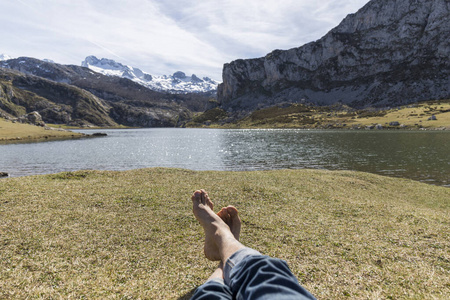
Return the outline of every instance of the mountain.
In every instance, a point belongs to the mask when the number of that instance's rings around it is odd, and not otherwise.
[[[446,0],[419,1],[415,0],[372,0],[356,13],[348,15],[340,24],[320,39],[300,47],[287,50],[276,50],[261,58],[234,61],[223,66],[223,82],[218,89],[218,100],[223,108],[229,111],[250,111],[260,108],[282,103],[299,103],[303,102],[323,105],[341,103],[356,107],[378,107],[395,106],[425,100],[450,98],[450,2]]]
[[[130,79],[150,89],[161,92],[180,93],[202,93],[215,92],[219,83],[216,81],[207,77],[200,78],[193,74],[190,76],[186,76],[186,74],[180,71],[176,72],[172,75],[157,76],[146,73],[137,68],[125,65],[106,58],[99,59],[94,56],[88,56],[81,64],[82,66],[87,67],[95,72],[110,76],[116,76]]]
[[[0,61],[8,60],[12,58],[11,57],[5,54],[0,54]]]
[[[92,94],[74,86],[49,80],[36,76],[32,76],[24,74],[15,70],[0,68],[0,116],[5,117],[19,117],[29,112],[36,111],[40,114],[46,123],[78,125],[118,126],[118,124],[108,115],[111,108],[107,103]]]
[[[85,67],[59,64],[27,57],[18,58],[0,61],[0,114],[7,116],[18,117],[22,114],[37,110],[42,116],[45,123],[61,123],[75,125],[85,125],[108,126],[119,124],[130,126],[147,127],[167,127],[180,126],[196,112],[204,111],[210,100],[208,95],[200,94],[173,94],[156,92],[129,79],[97,73]],[[88,117],[92,115],[97,117]]]

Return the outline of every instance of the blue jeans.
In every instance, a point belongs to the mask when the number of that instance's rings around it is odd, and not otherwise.
[[[309,292],[300,285],[285,261],[261,255],[259,252],[249,248],[244,248],[233,254],[226,262],[224,266],[224,281],[216,279],[210,280],[198,287],[191,299],[297,299],[315,299]]]

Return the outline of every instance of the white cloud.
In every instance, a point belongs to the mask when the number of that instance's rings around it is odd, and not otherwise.
[[[0,39],[3,40],[0,52],[14,56],[29,56],[39,58],[48,58],[61,63],[79,64],[88,55],[111,58],[123,63],[138,67],[152,74],[169,74],[178,70],[203,76],[209,76],[220,80],[221,69],[223,64],[235,59],[262,56],[275,49],[286,49],[299,46],[319,38],[336,25],[349,13],[354,12],[368,2],[367,0],[336,1],[326,0],[321,1],[313,0],[205,0],[201,1],[187,0],[77,0],[21,0],[19,1],[1,1],[0,6]]]

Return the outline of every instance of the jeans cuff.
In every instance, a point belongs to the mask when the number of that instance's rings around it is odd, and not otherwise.
[[[224,278],[225,284],[229,286],[231,281],[231,274],[234,267],[244,259],[249,256],[260,255],[261,255],[261,253],[253,249],[246,247],[244,248],[239,250],[232,254],[227,260],[224,265]]]
[[[212,278],[214,279],[210,279],[205,282],[205,284],[211,282],[216,282],[223,285],[225,284],[223,279],[221,278]]]

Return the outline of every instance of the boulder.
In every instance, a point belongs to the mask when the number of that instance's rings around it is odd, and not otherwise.
[[[43,120],[41,115],[37,111],[33,111],[20,117],[19,120],[20,122],[24,123],[28,123],[33,125],[45,127],[45,123]]]
[[[436,116],[434,115],[432,115],[432,116],[427,119],[429,120],[437,120]]]
[[[107,134],[106,133],[96,132],[98,133],[93,133],[92,136],[97,136],[95,137],[103,136],[107,136]]]
[[[7,177],[10,175],[8,173],[4,172],[0,172],[0,178],[3,177]]]

